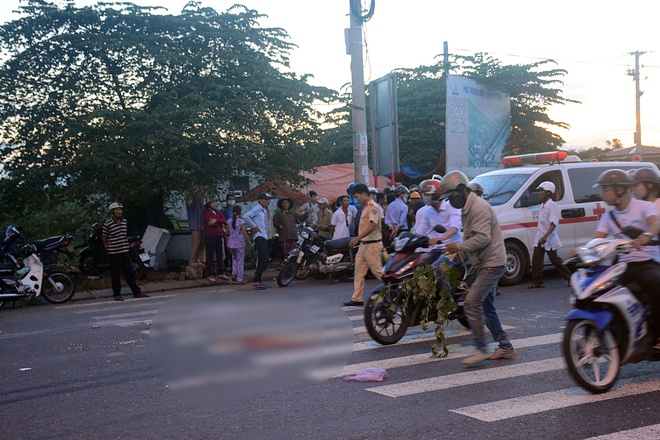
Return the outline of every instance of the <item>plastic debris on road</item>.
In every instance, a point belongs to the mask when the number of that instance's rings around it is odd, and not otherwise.
[[[347,381],[372,382],[381,382],[388,377],[388,375],[385,369],[377,368],[369,368],[362,370],[355,375],[345,377],[344,380]]]

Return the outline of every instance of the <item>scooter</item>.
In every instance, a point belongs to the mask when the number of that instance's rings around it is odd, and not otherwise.
[[[102,239],[102,226],[96,223],[91,226],[91,233],[86,243],[79,253],[79,268],[85,275],[97,275],[102,272],[109,270],[109,263]],[[139,237],[128,237],[129,245],[129,254],[137,280],[145,279],[150,263],[150,257],[141,246],[142,243]]]
[[[563,342],[563,353],[570,374],[581,387],[593,393],[603,393],[609,390],[616,382],[622,365],[648,360],[655,361],[660,360],[660,350],[653,348],[655,340],[649,328],[650,311],[646,309],[629,289],[618,282],[628,265],[624,262],[618,262],[618,257],[633,250],[633,241],[629,239],[608,239],[598,238],[577,249],[577,255],[564,263],[569,264],[580,262],[582,266],[573,275],[571,279],[572,292],[570,301],[574,308],[566,317],[567,322]],[[657,245],[658,241],[652,241],[648,245]]]
[[[68,302],[75,294],[75,281],[66,273],[57,270],[58,265],[45,270],[43,265],[36,252],[36,246],[29,244],[21,247],[13,246],[20,235],[5,238],[5,244],[9,244],[12,250],[4,252],[4,263],[0,265],[0,309],[8,301],[14,302],[19,299],[24,299],[28,301],[43,294],[44,298],[51,303],[59,304]]]
[[[374,341],[384,345],[390,345],[399,341],[406,333],[408,327],[420,325],[424,304],[411,302],[404,305],[401,293],[402,282],[411,279],[416,268],[420,266],[432,264],[440,255],[438,251],[424,252],[419,252],[419,248],[428,248],[430,239],[426,236],[417,236],[409,232],[405,232],[394,240],[394,253],[390,254],[383,268],[382,279],[383,283],[374,288],[371,296],[364,306],[364,320],[367,331]],[[448,316],[450,320],[458,320],[464,327],[469,328],[469,324],[464,312],[463,305],[468,286],[474,281],[474,275],[470,273],[469,261],[464,260],[458,253],[456,259],[446,261],[450,266],[460,270],[462,278],[458,287],[451,288],[450,293],[457,306]],[[427,321],[434,321],[437,317],[437,311],[433,307]],[[439,225],[433,229],[439,233],[444,233],[445,228]],[[437,293],[441,291],[444,282],[440,277]],[[383,296],[380,292],[389,287],[389,292]]]
[[[307,270],[316,278],[337,274],[342,280],[352,281],[354,277],[354,257],[355,251],[349,248],[349,243],[353,237],[348,237],[335,240],[329,240],[319,235],[313,227],[306,226],[301,230],[296,247],[289,253],[286,263],[278,275],[277,282],[280,287],[284,287],[290,284],[294,278],[301,278],[300,272]]]

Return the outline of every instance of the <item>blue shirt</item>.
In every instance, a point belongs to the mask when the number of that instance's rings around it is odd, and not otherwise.
[[[407,230],[407,220],[408,206],[404,203],[402,199],[398,198],[388,206],[386,211],[385,220],[386,225],[392,225],[393,229],[399,226],[404,230]]]
[[[268,220],[272,224],[272,216],[269,210],[267,213],[267,208],[262,207],[258,202],[251,210],[246,213],[243,217],[250,227],[254,229],[255,227],[259,228],[259,232],[254,234],[254,238],[261,237],[268,239],[274,238],[274,234],[270,238],[268,235],[269,228],[268,227]],[[274,230],[272,226],[271,226],[270,230]]]

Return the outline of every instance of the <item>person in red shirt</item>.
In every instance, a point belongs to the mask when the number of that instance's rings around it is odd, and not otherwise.
[[[226,220],[222,212],[216,209],[218,204],[216,199],[211,199],[205,205],[204,215],[206,258],[206,262],[207,276],[209,281],[215,282],[217,277],[224,280],[228,280],[228,277],[224,274],[223,253],[223,237],[225,233],[226,224]],[[214,256],[216,265],[216,272],[213,271],[213,266]]]

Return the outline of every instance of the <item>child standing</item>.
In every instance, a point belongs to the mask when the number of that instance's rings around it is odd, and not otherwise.
[[[229,233],[227,245],[230,251],[232,258],[232,275],[236,277],[236,284],[247,284],[243,279],[244,266],[245,248],[246,240],[252,249],[253,245],[246,231],[245,224],[247,223],[241,218],[242,208],[236,204],[232,209],[233,213],[233,217],[228,222]]]

